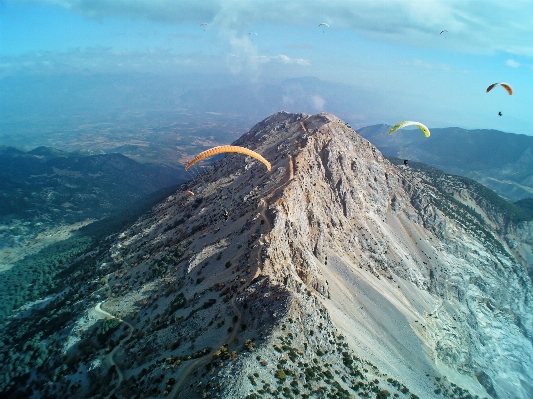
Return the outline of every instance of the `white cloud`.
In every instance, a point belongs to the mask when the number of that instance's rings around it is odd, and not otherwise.
[[[418,67],[428,69],[436,69],[445,71],[449,71],[453,69],[449,65],[443,64],[437,64],[425,61],[419,59],[415,59],[413,60],[404,60],[400,61],[400,64],[405,65]]]
[[[302,58],[292,58],[284,54],[280,54],[273,56],[261,55],[257,55],[257,51],[255,47],[247,34],[238,34],[237,31],[231,30],[228,33],[228,38],[231,49],[231,53],[227,56],[227,62],[232,73],[237,74],[245,73],[251,81],[258,81],[261,71],[261,64],[273,62],[284,64],[289,64],[303,66],[307,66],[311,65],[310,61]]]
[[[512,59],[510,59],[506,61],[506,65],[513,68],[518,68],[520,65],[520,63]]]
[[[285,64],[294,64],[304,66],[308,66],[312,63],[308,60],[300,58],[291,58],[286,55],[282,54],[278,54],[280,55],[272,56],[258,56],[256,57],[259,62],[264,63],[274,61],[279,62]]]
[[[286,105],[290,105],[294,104],[295,101],[294,100],[291,96],[287,95],[283,95],[282,98],[283,104]]]
[[[311,65],[310,61],[302,58],[292,58],[284,54],[279,54],[274,56],[256,55],[256,49],[247,35],[240,35],[239,37],[235,31],[230,31],[229,41],[232,51],[227,58],[230,70],[234,74],[239,74],[244,73],[247,77],[253,81],[258,81],[261,71],[261,64],[275,62],[281,64],[287,64],[303,66],[307,66]]]
[[[319,95],[315,95],[311,97],[311,98],[313,106],[314,107],[316,111],[323,111],[326,101]]]
[[[245,1],[241,0],[212,0],[208,1],[186,0],[135,0],[96,1],[92,0],[6,0],[12,3],[42,4],[60,6],[89,18],[118,17],[136,19],[147,19],[164,23],[207,22],[211,28],[227,31],[236,31],[253,24],[270,23],[306,26],[313,22],[328,22],[331,29],[350,29],[370,38],[413,46],[450,49],[477,54],[495,54],[499,52],[529,57],[533,57],[533,28],[531,8],[531,1],[516,1],[504,2],[496,0],[423,0],[415,1],[393,0],[319,0],[315,1],[301,0],[286,1],[266,0]],[[448,30],[446,40],[438,35],[442,29]]]
[[[122,72],[146,72],[175,73],[176,66],[183,70],[187,68],[195,69],[196,63],[189,58],[177,56],[170,51],[164,50],[134,51],[115,50],[101,47],[93,47],[84,49],[76,49],[64,52],[55,52],[51,51],[27,54],[20,56],[2,57],[4,62],[0,66],[0,78],[21,73],[46,74],[52,73],[95,72],[99,73],[116,72],[117,68]]]
[[[259,73],[259,69],[257,59],[256,50],[250,41],[247,36],[239,36],[234,32],[230,32],[229,42],[232,52],[228,58],[227,58],[230,70],[234,74],[245,72],[252,77],[252,80],[256,80]]]

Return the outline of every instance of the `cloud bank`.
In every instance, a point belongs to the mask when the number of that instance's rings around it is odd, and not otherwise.
[[[508,53],[518,56],[533,57],[533,24],[531,20],[531,1],[519,1],[505,2],[494,0],[477,1],[473,0],[422,0],[414,1],[392,0],[340,0],[333,2],[326,0],[315,1],[301,0],[290,1],[260,0],[249,1],[235,0],[176,0],[115,0],[105,1],[83,0],[7,0],[6,3],[58,6],[92,19],[100,19],[109,17],[143,19],[172,24],[209,22],[209,26],[228,31],[236,30],[258,23],[305,25],[314,26],[319,22],[327,22],[332,29],[350,29],[372,39],[423,47],[446,46],[466,53],[483,54]],[[448,30],[446,44],[437,37],[442,29]]]
[[[400,61],[400,64],[405,65],[428,69],[434,69],[446,71],[451,71],[452,69],[449,65],[443,64],[439,64],[433,63],[418,59],[413,59],[415,60],[408,60]]]
[[[283,64],[294,64],[302,66],[308,66],[312,63],[308,60],[300,58],[291,58],[286,55],[282,54],[278,54],[280,55],[272,56],[258,56],[256,57],[258,61],[262,63],[275,62],[279,62]]]
[[[177,67],[184,71],[198,71],[199,64],[191,58],[175,55],[171,51],[159,49],[144,51],[119,51],[102,47],[93,47],[84,49],[75,49],[64,52],[57,52],[49,51],[11,57],[3,56],[0,65],[0,78],[16,75],[35,74],[39,75],[54,74],[64,74],[93,72],[100,73],[144,72],[174,74]]]

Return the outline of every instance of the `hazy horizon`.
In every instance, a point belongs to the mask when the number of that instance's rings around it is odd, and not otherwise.
[[[182,1],[138,2],[117,1],[102,3],[78,0],[8,1],[0,2],[0,75],[1,105],[0,145],[6,134],[16,134],[28,124],[45,133],[63,126],[127,119],[141,112],[160,112],[162,119],[169,120],[183,111],[200,115],[211,112],[243,116],[248,126],[279,110],[313,113],[331,112],[359,127],[382,123],[393,125],[401,120],[419,120],[431,128],[457,126],[468,129],[494,129],[511,133],[533,135],[533,119],[529,110],[533,93],[533,43],[530,39],[533,33],[533,2],[421,1],[412,2],[388,1],[289,2],[257,1]],[[499,86],[487,94],[485,88],[493,82],[508,82],[515,90],[511,97]]]

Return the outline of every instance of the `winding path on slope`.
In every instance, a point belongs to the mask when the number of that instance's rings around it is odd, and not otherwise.
[[[182,371],[168,396],[170,398],[177,398],[180,389],[187,378],[193,370],[202,365],[209,363],[215,350],[201,358],[196,359],[190,362]],[[242,313],[236,304],[236,299],[239,293],[236,293],[231,299],[230,303],[237,318],[230,336],[227,338],[222,346],[226,346],[232,343],[238,335],[242,319]],[[269,232],[271,229],[271,224],[266,214],[267,202],[263,197],[260,202],[260,216],[264,219]],[[253,280],[252,277],[242,288],[242,292],[250,285]],[[261,251],[259,249],[258,254],[258,264],[260,264]],[[259,244],[262,248],[263,244],[260,240]]]
[[[170,398],[176,398],[179,393],[179,391],[185,381],[194,369],[210,362],[214,353],[218,348],[206,355],[202,357],[189,362],[182,371],[168,396]],[[234,341],[239,331],[239,328],[241,324],[242,314],[236,305],[236,300],[238,293],[236,293],[231,299],[230,303],[237,317],[237,319],[233,327],[232,333],[230,335],[221,346],[227,346]],[[243,288],[243,290],[251,283],[251,279]]]
[[[119,348],[122,343],[130,338],[135,328],[128,322],[117,317],[106,311],[100,308],[103,302],[103,301],[97,303],[94,311],[107,317],[117,319],[120,323],[124,323],[129,329],[128,335],[119,341],[112,351],[106,356],[106,361],[110,367],[115,366],[118,375],[118,379],[117,383],[115,387],[108,395],[112,395],[114,392],[120,385],[123,380],[123,372],[115,362],[113,358],[115,353]],[[108,281],[108,275],[106,275],[106,280],[105,280],[108,290],[109,295],[111,291]]]
[[[184,368],[180,374],[168,396],[170,398],[177,398],[180,390],[187,378],[196,368],[210,362],[214,353],[217,349],[204,356],[189,362]],[[259,212],[261,217],[265,222],[268,231],[271,231],[272,227],[271,223],[266,214],[266,211],[269,205],[268,201],[266,197],[270,196],[277,191],[285,187],[294,177],[294,170],[295,168],[293,156],[289,154],[289,164],[287,180],[281,185],[270,190],[265,197],[262,198],[259,203]],[[257,275],[257,272],[256,275],[241,287],[241,291],[233,296],[230,303],[237,318],[230,336],[227,338],[222,346],[227,346],[234,341],[238,334],[242,319],[242,313],[236,304],[236,300],[239,293],[244,291],[251,283]],[[261,250],[257,251],[258,270],[260,269],[261,261]],[[264,244],[260,239],[257,243],[261,248]]]
[[[288,154],[288,173],[287,180],[283,183],[280,185],[269,190],[269,192],[260,200],[266,204],[265,209],[270,205],[269,201],[265,198],[271,198],[278,191],[286,187],[294,178],[294,174],[296,167],[295,163],[295,159],[292,154]]]
[[[263,221],[264,219],[267,226],[267,230],[270,231],[272,228],[270,221],[266,214],[266,210],[268,206],[268,204],[267,202],[263,197],[260,202],[260,210],[259,212],[262,219]],[[262,241],[261,243],[260,241],[260,245],[263,245]]]
[[[170,398],[176,398],[179,393],[179,391],[186,379],[196,367],[201,365],[205,363],[208,363],[212,356],[213,352],[211,352],[203,357],[194,360],[188,363],[185,367],[180,374],[168,396]]]
[[[201,366],[210,362],[214,353],[218,348],[206,355],[202,357],[189,362],[182,371],[168,396],[170,398],[176,398],[183,384],[192,371]],[[228,346],[234,341],[238,334],[242,319],[242,314],[240,310],[236,305],[236,298],[240,292],[234,295],[231,300],[230,303],[235,314],[236,314],[237,318],[230,335],[221,346]],[[246,284],[242,286],[242,292],[250,285],[253,279],[250,279]]]

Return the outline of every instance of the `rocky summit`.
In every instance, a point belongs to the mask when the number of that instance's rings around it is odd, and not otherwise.
[[[72,330],[80,329],[90,315],[116,317],[125,322],[109,337],[107,356],[95,358],[78,370],[94,382],[76,392],[80,396],[199,398],[345,398],[370,397],[431,398],[442,397],[533,398],[533,319],[532,284],[528,274],[532,266],[533,226],[530,222],[513,223],[493,203],[458,177],[389,162],[375,147],[338,118],[329,114],[310,115],[279,112],[265,119],[234,143],[258,152],[273,164],[270,174],[258,160],[238,154],[227,155],[208,166],[191,168],[195,180],[160,204],[117,237],[108,255],[97,264],[107,275],[93,296],[97,306],[77,321]],[[73,338],[64,350],[90,350],[81,338]]]

